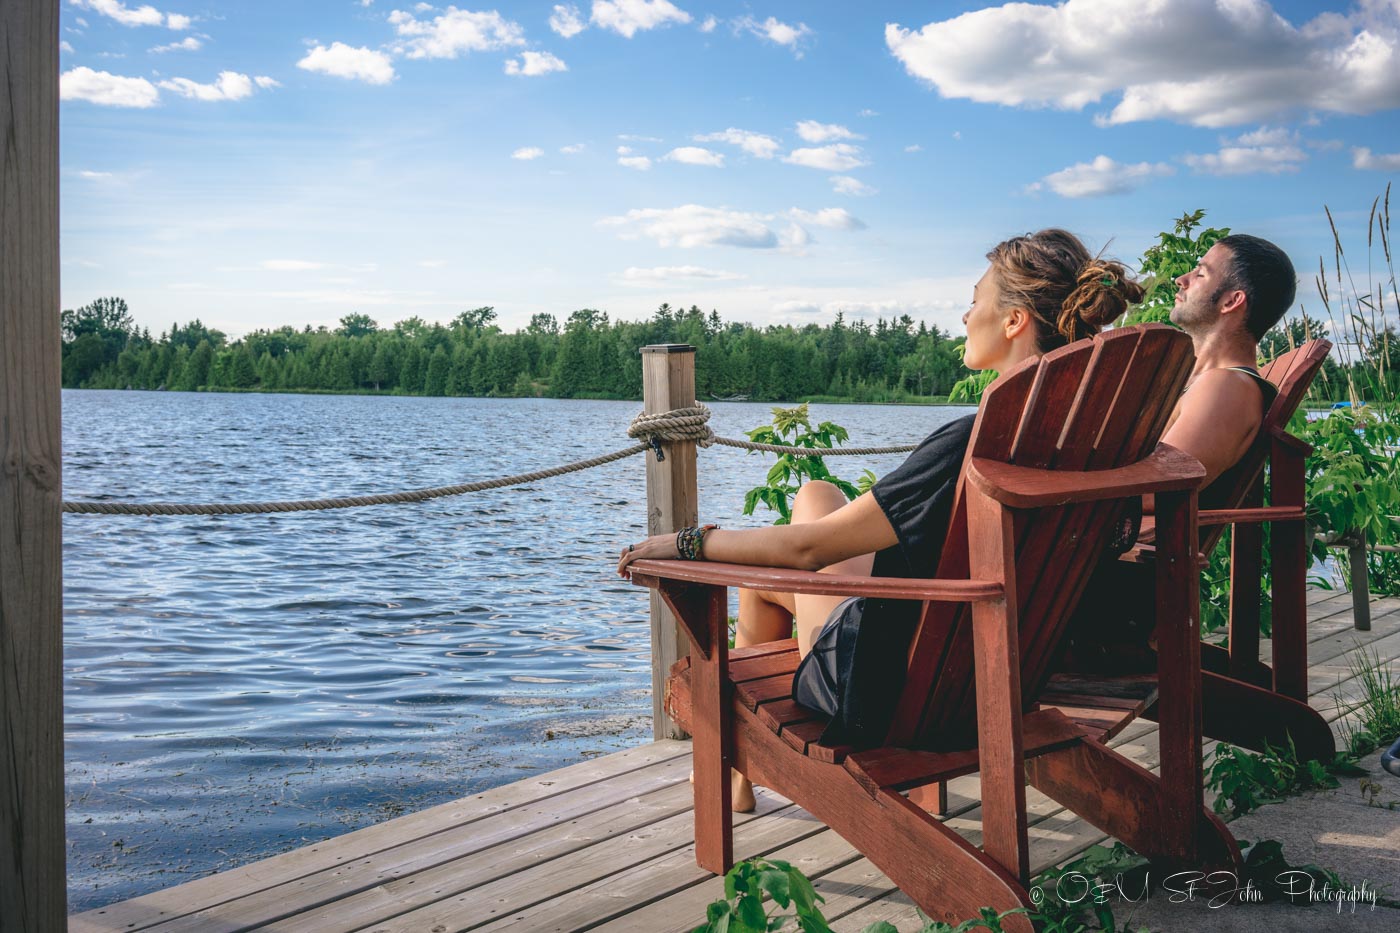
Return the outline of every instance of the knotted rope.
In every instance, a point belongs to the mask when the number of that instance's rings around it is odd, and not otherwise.
[[[702,449],[716,444],[745,450],[805,456],[869,455],[909,452],[915,445],[902,446],[826,448],[764,444],[718,436],[708,427],[711,410],[700,402],[694,406],[653,414],[640,413],[629,425],[627,435],[642,442],[629,448],[547,469],[482,481],[392,493],[315,499],[240,503],[141,503],[114,501],[64,501],[63,513],[78,514],[162,515],[194,515],[280,513],[420,502],[432,499],[522,484],[600,466],[641,453],[649,448],[661,455],[660,441],[693,441]]]
[[[915,449],[915,445],[827,448],[769,444],[718,436],[707,426],[712,411],[701,402],[694,406],[653,414],[642,413],[635,417],[628,429],[628,436],[639,439],[653,447],[659,440],[674,441],[694,441],[700,447],[705,448],[716,444],[745,450],[804,456],[874,455],[909,452]]]

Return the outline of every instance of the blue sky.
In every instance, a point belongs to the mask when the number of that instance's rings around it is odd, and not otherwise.
[[[956,333],[987,249],[1002,238],[1049,225],[1064,226],[1130,263],[1182,212],[1203,206],[1211,223],[1272,238],[1290,252],[1302,275],[1301,301],[1319,312],[1310,274],[1332,249],[1323,204],[1363,248],[1370,201],[1400,174],[1400,0],[1326,3],[1249,0],[1077,0],[1052,4],[715,2],[648,0],[448,6],[372,0],[63,1],[61,69],[63,307],[120,294],[153,333],[195,317],[234,335],[283,324],[333,324],[347,312],[365,312],[384,324],[413,315],[446,322],[464,308],[493,304],[507,330],[523,326],[533,313],[596,307],[624,320],[645,317],[663,300],[765,325],[906,313]]]

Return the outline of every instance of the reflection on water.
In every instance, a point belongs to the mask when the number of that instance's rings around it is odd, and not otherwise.
[[[645,533],[643,470],[640,457],[539,483],[418,504],[271,516],[157,517],[65,516],[65,681],[70,907],[76,911],[122,899],[650,739],[649,639],[646,594],[612,575],[617,548]],[[377,492],[449,484],[529,471],[623,447],[638,403],[65,391],[65,498],[159,501],[246,501]],[[744,490],[762,481],[768,459],[718,447],[701,452],[701,516],[734,527],[766,521],[739,515]],[[814,414],[850,427],[854,444],[915,442],[960,409],[826,406]],[[767,405],[719,402],[711,426],[730,437],[769,419]],[[902,459],[899,455],[829,461],[841,476],[887,471]]]

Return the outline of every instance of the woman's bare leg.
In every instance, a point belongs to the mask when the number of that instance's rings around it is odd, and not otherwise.
[[[810,651],[813,643],[833,610],[843,601],[846,597],[799,594],[793,596],[799,653],[803,658]],[[844,494],[834,485],[823,481],[813,481],[803,485],[794,500],[792,519],[794,524],[815,521],[843,507],[847,501]],[[823,568],[818,572],[842,575],[868,576],[873,568],[874,553],[856,556]]]
[[[739,593],[739,614],[734,645],[738,647],[791,637],[795,620],[800,655],[805,657],[832,610],[843,601],[843,597],[815,596],[740,588]],[[815,521],[841,508],[847,501],[844,494],[834,485],[823,481],[813,481],[803,485],[794,499],[791,519],[794,524]],[[732,791],[733,809],[737,812],[751,812],[756,805],[751,782],[737,771],[732,773]],[[873,565],[873,553],[851,558],[826,568],[820,572],[868,576]]]

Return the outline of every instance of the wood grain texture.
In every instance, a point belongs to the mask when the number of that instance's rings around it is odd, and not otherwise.
[[[966,579],[915,579],[842,575],[806,571],[701,561],[643,559],[631,563],[633,583],[653,587],[659,579],[711,585],[734,586],[815,595],[861,596],[897,599],[962,602],[998,598],[1003,590],[997,582]]]
[[[660,444],[666,460],[659,460],[654,452],[645,453],[648,535],[673,533],[684,527],[697,524],[698,496],[696,450],[694,441],[667,441]],[[644,413],[653,414],[693,406],[695,402],[695,347],[668,344],[641,348]],[[686,639],[677,631],[676,619],[657,591],[653,589],[650,599],[652,665],[653,735],[655,739],[684,738],[684,734],[664,715],[663,684],[670,665],[686,651]]]
[[[23,932],[63,930],[67,915],[63,783],[62,663],[60,338],[59,295],[58,0],[6,0],[0,7],[0,686],[0,890],[0,925]]]
[[[1012,508],[1031,509],[1195,488],[1206,475],[1205,470],[1195,458],[1162,443],[1145,459],[1122,467],[1097,471],[1073,472],[1032,468],[974,457],[968,468],[969,481],[982,493]]]

